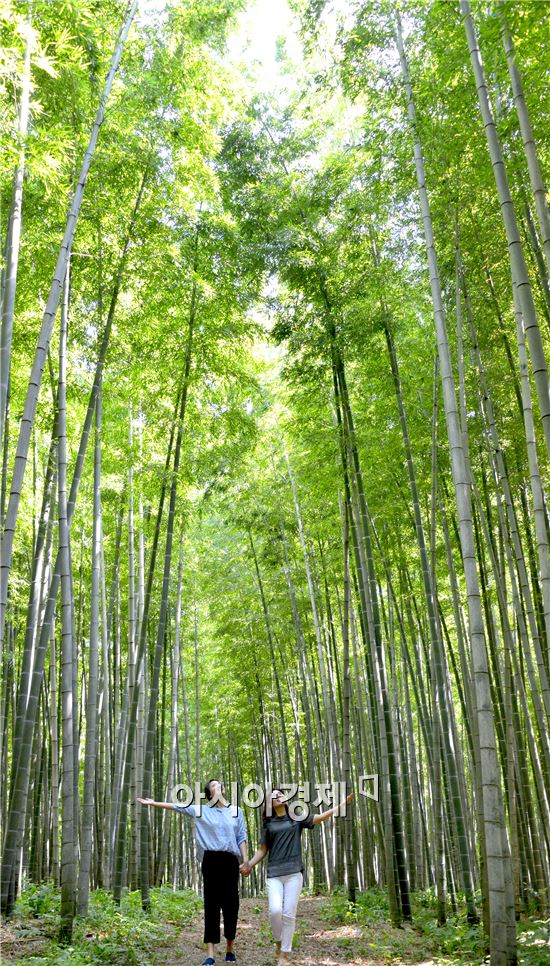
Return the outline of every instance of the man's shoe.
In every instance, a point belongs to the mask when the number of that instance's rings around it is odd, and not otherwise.
[[[226,953],[225,962],[234,963],[236,963],[236,958],[234,954],[235,953],[230,952]]]
[[[203,962],[202,966],[214,966],[215,962],[215,960],[211,957],[207,957]]]

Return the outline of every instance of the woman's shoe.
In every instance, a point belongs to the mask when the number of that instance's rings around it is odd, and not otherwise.
[[[236,963],[236,958],[234,953],[230,952],[226,953],[225,960],[225,962],[234,963]]]
[[[214,966],[215,962],[215,960],[211,957],[207,957],[203,962],[202,966]]]

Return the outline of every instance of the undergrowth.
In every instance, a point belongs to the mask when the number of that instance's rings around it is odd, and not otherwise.
[[[151,950],[169,941],[177,929],[190,924],[203,901],[192,890],[174,891],[168,887],[154,888],[150,891],[151,907],[147,914],[142,910],[140,892],[125,892],[119,907],[105,890],[99,889],[90,893],[89,910],[86,918],[75,918],[71,945],[60,945],[57,938],[60,924],[60,892],[48,885],[29,885],[18,900],[9,926],[17,940],[28,940],[28,948],[25,954],[25,942],[19,943],[17,960],[29,966],[49,966],[53,964],[70,964],[74,966],[94,966],[107,963],[116,966],[151,966]],[[44,939],[37,953],[33,940]]]
[[[424,940],[424,948],[440,966],[479,966],[488,960],[488,945],[482,926],[469,923],[465,912],[449,913],[445,925],[438,925],[436,914],[436,900],[433,890],[423,890],[412,895],[413,914],[412,925],[402,929],[392,927],[387,893],[376,887],[357,894],[355,904],[349,903],[346,892],[338,891],[327,900],[323,916],[327,920],[358,924],[364,928],[365,940],[373,930],[373,926],[387,925],[387,930],[376,929],[376,942],[367,943],[375,956],[382,956],[390,963],[406,962],[411,943],[411,930]],[[537,916],[528,916],[518,922],[518,966],[550,966],[550,919],[542,919]]]

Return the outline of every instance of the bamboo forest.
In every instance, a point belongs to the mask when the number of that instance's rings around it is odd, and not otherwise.
[[[217,964],[324,966],[542,966],[550,964],[550,504],[550,0],[0,0],[0,306],[0,960],[7,964]]]

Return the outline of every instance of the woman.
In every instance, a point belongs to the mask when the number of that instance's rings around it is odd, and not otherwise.
[[[250,862],[241,864],[240,870],[243,875],[249,875],[252,868],[268,854],[267,879],[269,918],[276,945],[276,963],[290,963],[289,954],[292,948],[297,906],[303,883],[303,867],[301,849],[301,836],[304,828],[310,828],[328,819],[353,799],[353,795],[349,795],[338,806],[313,816],[309,815],[303,819],[295,819],[290,815],[284,794],[278,789],[273,789],[271,795],[274,814],[269,818],[265,809],[260,845]]]
[[[205,796],[210,804],[202,808],[199,815],[194,804],[185,806],[178,803],[167,803],[138,798],[138,802],[145,805],[171,809],[194,818],[198,854],[203,876],[204,912],[205,919],[204,940],[208,947],[208,955],[202,966],[212,966],[215,962],[215,945],[220,942],[220,911],[224,915],[224,935],[227,945],[225,962],[236,962],[233,946],[236,932],[239,904],[239,867],[244,875],[248,868],[248,855],[244,819],[239,807],[236,816],[231,815],[230,806],[223,797],[224,785],[216,780],[210,780],[205,786]]]

